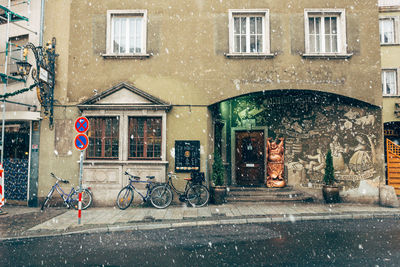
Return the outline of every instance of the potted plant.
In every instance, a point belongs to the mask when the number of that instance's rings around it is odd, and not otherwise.
[[[324,199],[326,203],[337,203],[340,201],[339,192],[339,187],[333,184],[337,181],[335,180],[334,173],[333,160],[331,150],[328,150],[328,152],[326,156],[326,162],[325,171],[323,179],[324,184],[322,190]]]
[[[212,178],[211,195],[211,199],[214,204],[221,204],[225,202],[226,198],[226,186],[224,186],[224,168],[222,159],[219,153],[218,152],[214,152],[214,161],[212,167]]]

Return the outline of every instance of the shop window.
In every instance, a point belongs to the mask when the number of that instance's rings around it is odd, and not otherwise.
[[[161,159],[162,137],[162,121],[161,117],[129,117],[129,159],[157,159],[157,160]]]
[[[116,117],[88,117],[90,126],[88,134],[89,140],[89,145],[87,151],[87,159],[118,159],[119,143],[119,119]]]
[[[107,13],[107,54],[104,56],[147,56],[146,52],[147,10],[109,10]]]
[[[393,96],[397,95],[397,71],[395,70],[383,70],[381,74],[383,96]]]

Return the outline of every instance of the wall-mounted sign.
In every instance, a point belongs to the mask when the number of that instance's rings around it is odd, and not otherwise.
[[[183,172],[200,171],[200,141],[196,141],[190,140],[186,141],[177,140],[175,143],[175,172]]]

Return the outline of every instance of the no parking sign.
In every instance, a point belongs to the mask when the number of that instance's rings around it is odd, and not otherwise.
[[[87,148],[89,141],[87,135],[83,134],[80,134],[76,136],[74,143],[75,147],[79,150],[85,150]]]
[[[81,151],[80,156],[80,165],[79,186],[79,192],[78,213],[78,224],[82,223],[81,222],[81,213],[82,185],[83,163],[83,158],[84,150],[88,147],[89,141],[89,140],[86,134],[83,133],[88,130],[89,126],[89,122],[87,118],[85,117],[79,117],[75,122],[75,130],[79,133],[76,137],[74,141],[74,144],[77,149]]]

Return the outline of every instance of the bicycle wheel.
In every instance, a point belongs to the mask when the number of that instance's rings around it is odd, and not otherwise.
[[[131,204],[133,200],[134,196],[133,190],[129,187],[127,186],[120,190],[120,191],[117,198],[117,206],[122,210],[123,210],[129,207]]]
[[[82,194],[82,200],[81,198],[82,205],[81,210],[84,210],[88,208],[92,203],[92,194],[90,190],[88,189],[83,189]],[[77,210],[79,207],[79,193],[76,191],[72,194],[71,199],[71,203],[73,208]]]
[[[194,207],[201,207],[207,204],[209,199],[209,192],[207,188],[203,185],[199,184],[193,184],[195,185],[191,185],[187,191],[187,199],[190,204]]]
[[[150,194],[150,200],[152,204],[155,208],[162,209],[167,207],[171,204],[172,200],[172,193],[170,189],[165,185],[158,185],[154,187],[153,188]]]
[[[45,207],[49,207],[49,203],[52,195],[54,191],[55,190],[51,190],[47,196],[46,197],[43,203],[42,202],[41,210],[44,210]]]
[[[46,197],[43,203],[42,202],[41,210],[44,210],[45,207],[49,207],[47,205],[50,199],[49,197]]]

